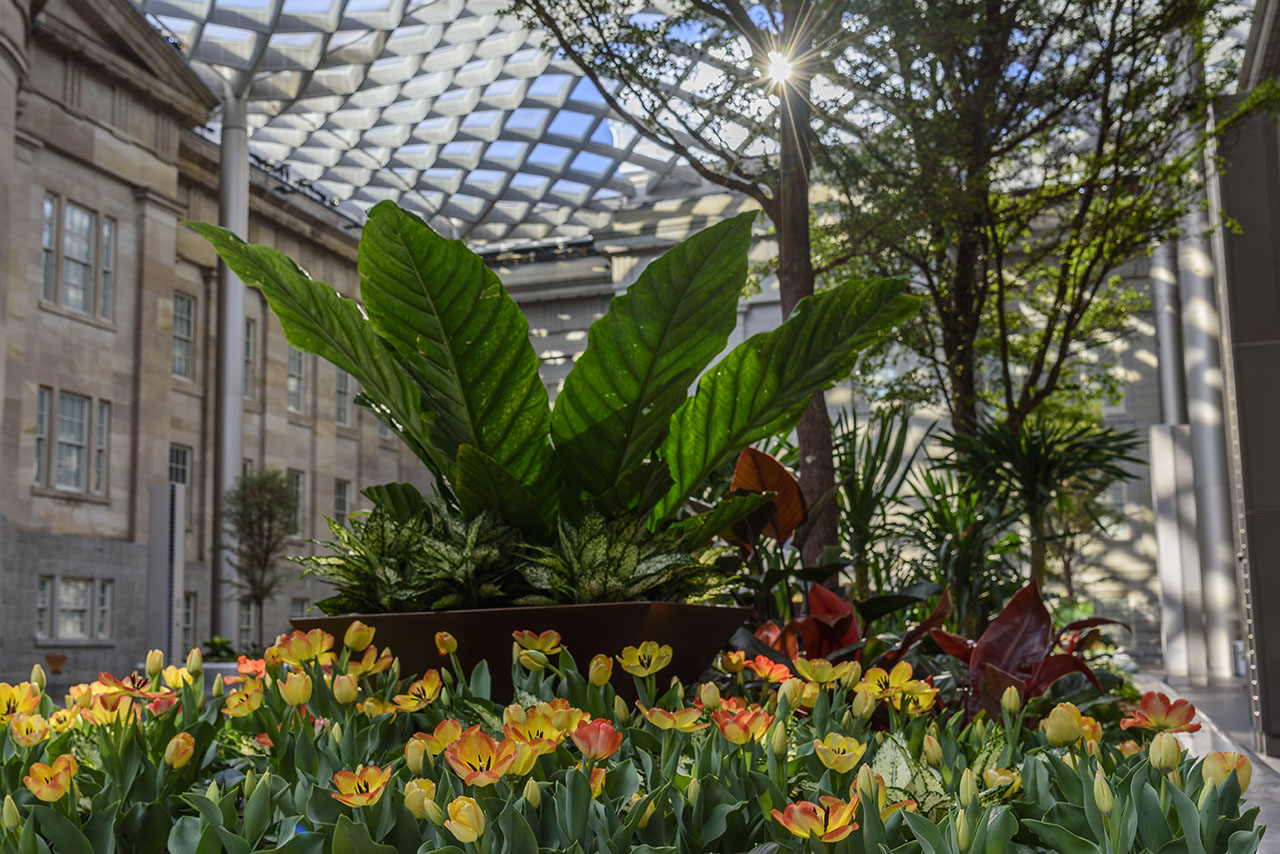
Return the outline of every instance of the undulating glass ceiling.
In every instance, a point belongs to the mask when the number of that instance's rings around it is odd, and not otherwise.
[[[579,237],[607,228],[616,209],[650,199],[701,193],[707,188],[687,163],[612,116],[596,88],[570,65],[543,49],[544,36],[499,13],[509,0],[132,0],[183,52],[217,92],[225,85],[247,93],[251,151],[333,196],[346,211],[358,214],[385,198],[421,214],[439,231],[477,245],[518,246]]]

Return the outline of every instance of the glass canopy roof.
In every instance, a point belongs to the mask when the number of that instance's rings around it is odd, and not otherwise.
[[[247,94],[251,152],[274,164],[286,165],[291,178],[312,184],[357,218],[378,200],[391,199],[423,216],[439,231],[479,246],[512,247],[582,237],[608,227],[616,210],[651,199],[700,193],[706,185],[681,157],[643,137],[611,114],[598,90],[571,65],[544,49],[544,36],[501,14],[509,0],[132,0],[151,22],[173,41],[219,95],[229,89]]]

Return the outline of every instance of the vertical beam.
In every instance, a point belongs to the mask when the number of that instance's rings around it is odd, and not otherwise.
[[[216,418],[214,466],[214,516],[211,615],[213,630],[225,637],[233,637],[237,612],[235,607],[234,570],[231,563],[234,547],[223,530],[222,497],[233,485],[239,475],[243,451],[243,381],[244,285],[224,264],[220,264],[218,303]],[[226,94],[223,99],[220,154],[219,223],[243,239],[248,239],[249,213],[249,167],[246,99],[243,94]]]
[[[1161,423],[1167,425],[1187,423],[1187,414],[1183,357],[1181,298],[1178,289],[1177,242],[1172,240],[1159,244],[1153,251],[1149,274],[1152,285],[1152,296],[1155,321]]]
[[[1209,224],[1205,207],[1197,206],[1185,217],[1179,255],[1180,284],[1183,298],[1184,357],[1187,371],[1187,398],[1195,477],[1197,517],[1199,525],[1208,672],[1211,677],[1228,678],[1234,675],[1233,642],[1238,635],[1238,603],[1234,541],[1230,524],[1231,496],[1226,450],[1219,320],[1216,301],[1213,264],[1208,241]]]

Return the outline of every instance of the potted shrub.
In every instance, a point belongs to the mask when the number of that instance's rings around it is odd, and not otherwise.
[[[713,545],[716,535],[771,501],[770,493],[729,494],[698,513],[688,509],[710,475],[755,442],[791,431],[812,395],[851,374],[858,352],[892,330],[918,307],[900,279],[852,280],[803,300],[778,328],[749,338],[712,364],[728,344],[745,280],[753,214],[739,215],[694,235],[656,259],[589,329],[588,343],[551,408],[521,311],[482,259],[457,241],[440,238],[417,217],[386,201],[371,209],[359,247],[361,304],[344,298],[272,248],[250,245],[215,225],[194,224],[243,282],[262,291],[293,346],[319,355],[354,376],[363,386],[358,400],[407,443],[434,477],[436,494],[429,500],[400,484],[368,491],[375,511],[347,537],[338,530],[338,553],[308,567],[340,584],[339,595],[320,605],[329,614],[364,609],[369,593],[348,567],[365,560],[373,575],[407,583],[408,594],[377,609],[391,611],[412,600],[420,614],[358,615],[397,647],[407,672],[440,665],[428,638],[446,625],[475,656],[491,656],[482,639],[500,640],[503,658],[510,642],[504,627],[558,629],[570,643],[578,634],[615,647],[677,631],[687,651],[705,631],[705,648],[688,654],[695,677],[741,617],[701,604],[736,586],[740,563]],[[399,566],[399,577],[371,547],[397,535],[398,558],[435,568]],[[421,548],[445,545],[423,561]]]

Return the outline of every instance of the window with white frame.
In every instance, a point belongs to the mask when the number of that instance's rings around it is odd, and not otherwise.
[[[179,444],[171,444],[169,454],[169,483],[174,484],[180,484],[187,487],[186,496],[186,522],[190,523],[192,512],[193,499],[191,486],[192,482],[192,471],[193,451],[191,447]]]
[[[107,638],[111,636],[112,622],[112,606],[114,589],[113,580],[99,580],[97,584],[95,620],[95,636],[99,638]]]
[[[241,652],[249,650],[252,642],[254,624],[252,607],[247,602],[239,602],[237,629],[237,645]]]
[[[103,497],[108,493],[111,403],[45,386],[39,386],[36,394],[33,484],[46,487],[51,486],[63,492],[82,492]]]
[[[304,411],[305,389],[305,353],[289,345],[287,361],[287,407],[290,412],[300,413]]]
[[[243,397],[252,398],[255,393],[255,361],[254,357],[256,344],[255,337],[255,320],[251,318],[246,318],[244,328],[243,391]]]
[[[242,458],[241,473],[242,477],[252,474],[254,470],[254,461],[250,458],[246,457]]]
[[[349,514],[349,496],[351,484],[348,480],[335,479],[334,506],[334,519],[339,523],[345,525]]]
[[[195,337],[196,309],[195,298],[181,293],[175,293],[173,305],[172,374],[178,377],[190,380],[195,379]]]
[[[395,434],[387,424],[380,420],[378,423],[378,430],[379,438],[385,440],[389,440],[393,439]]]
[[[52,600],[55,583],[54,577],[46,575],[38,579],[35,615],[36,615],[36,638],[48,638],[52,636]]]
[[[305,472],[295,469],[288,469],[286,473],[287,485],[294,499],[294,513],[290,520],[288,533],[292,536],[304,536],[304,525],[306,517],[305,510]]]
[[[38,639],[71,640],[110,640],[113,632],[114,583],[112,579],[44,575],[38,579],[35,607],[35,632]]]
[[[89,414],[90,398],[65,392],[59,394],[56,428],[55,485],[60,490],[83,491],[85,482],[85,455],[89,424]]]
[[[47,481],[47,465],[48,455],[49,409],[52,396],[52,389],[42,386],[37,389],[35,429],[35,456],[33,478],[33,484],[44,485]]]
[[[198,594],[194,592],[184,592],[181,631],[181,649],[187,651],[196,648],[197,642],[197,618]]]
[[[351,376],[345,371],[338,367],[335,378],[335,418],[337,425],[350,426],[352,417]]]
[[[78,204],[61,199],[52,193],[46,193],[42,203],[41,255],[42,266],[41,299],[83,315],[96,315],[107,322],[113,320],[116,296],[117,270],[117,220]]]
[[[310,599],[299,597],[293,597],[291,600],[290,613],[290,618],[302,618],[306,616],[310,605]]]
[[[95,427],[93,493],[97,495],[105,495],[107,491],[109,472],[109,457],[108,450],[110,431],[110,418],[111,406],[109,402],[99,401],[97,407],[97,416]]]

